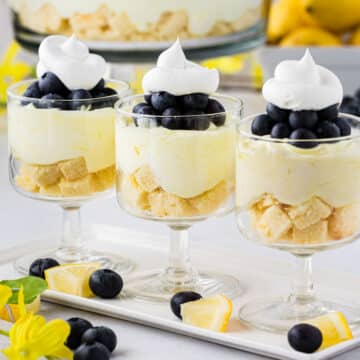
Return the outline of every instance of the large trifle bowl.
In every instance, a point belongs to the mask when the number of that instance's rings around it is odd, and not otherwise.
[[[43,257],[51,257],[62,263],[98,261],[108,267],[114,267],[121,271],[131,270],[133,264],[123,257],[109,256],[100,253],[88,251],[84,245],[85,240],[81,230],[80,207],[85,203],[110,194],[115,184],[115,116],[114,105],[117,100],[128,92],[128,85],[120,81],[102,79],[89,90],[83,89],[70,90],[52,71],[46,71],[37,79],[29,80],[13,85],[8,92],[8,130],[10,157],[9,162],[10,182],[21,195],[37,200],[46,201],[60,205],[63,210],[63,229],[61,242],[56,249],[35,251],[30,255],[18,260],[15,267],[22,272],[27,272],[32,260]],[[55,47],[67,57],[67,51],[72,52],[80,51],[80,62],[85,61],[85,71],[89,61],[83,58],[95,60],[88,54],[83,44],[72,38],[55,37],[55,41],[50,38],[45,39],[45,53]],[[63,64],[59,58],[61,65],[57,64],[62,71]]]

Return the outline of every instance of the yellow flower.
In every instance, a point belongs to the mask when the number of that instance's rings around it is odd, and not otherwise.
[[[18,302],[21,314],[21,318],[12,326],[9,333],[10,341],[10,346],[2,352],[11,360],[36,360],[43,356],[47,356],[62,359],[73,359],[73,355],[70,349],[65,346],[65,342],[70,333],[70,326],[66,321],[58,319],[53,320],[47,323],[44,317],[39,315],[35,315],[31,312],[26,314],[24,302],[24,295],[21,287],[18,297]]]
[[[0,309],[1,309],[5,306],[12,295],[12,291],[11,288],[5,285],[0,285]]]

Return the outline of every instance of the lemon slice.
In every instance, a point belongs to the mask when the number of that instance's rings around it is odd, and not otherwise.
[[[0,311],[0,319],[11,322],[11,321],[15,321],[19,319],[20,317],[19,305],[17,304],[9,304],[9,309],[10,307],[11,314],[10,315],[6,307],[1,308]],[[35,313],[39,311],[40,307],[40,296],[37,296],[35,300],[31,303],[25,305],[26,311]]]
[[[232,301],[223,295],[215,295],[215,296],[185,303],[181,305],[181,313],[183,322],[191,325],[219,332],[225,332],[232,312]]]
[[[353,335],[348,323],[344,315],[340,312],[331,312],[327,314],[317,318],[306,321],[306,323],[310,324],[319,328],[323,336],[323,341],[320,350],[337,344],[344,341],[352,339]]]
[[[50,268],[45,271],[45,278],[48,284],[49,289],[74,295],[84,297],[90,297],[94,296],[89,286],[89,281],[91,274],[95,271],[100,268],[100,263],[81,263],[79,264],[70,264],[62,265]]]

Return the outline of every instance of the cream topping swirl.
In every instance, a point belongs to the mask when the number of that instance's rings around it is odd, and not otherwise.
[[[161,53],[158,59],[156,67],[152,69],[144,76],[142,85],[145,92],[165,91],[175,95],[183,95],[193,93],[212,93],[217,90],[219,83],[219,72],[215,69],[208,69],[192,62],[187,60],[180,43],[179,38],[169,49]]]
[[[77,40],[75,36],[68,37],[57,35],[53,35],[45,38],[41,43],[39,49],[39,61],[37,67],[37,76],[40,77],[46,72],[52,72],[62,81],[69,90],[83,89],[88,90],[92,89],[103,77],[106,71],[106,62],[101,56],[90,53],[88,47],[82,42]]]
[[[262,90],[264,98],[269,102],[281,108],[293,110],[319,110],[341,102],[343,95],[343,89],[340,81],[336,75],[329,70],[315,63],[308,48],[300,61],[292,60],[281,61],[277,66],[274,73],[274,77],[266,81]]]

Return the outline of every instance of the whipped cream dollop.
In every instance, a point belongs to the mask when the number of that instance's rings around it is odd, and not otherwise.
[[[274,73],[274,77],[265,82],[262,92],[266,101],[275,105],[281,108],[295,110],[319,110],[338,103],[341,103],[343,95],[343,90],[341,82],[336,75],[329,70],[315,63],[309,50],[307,49],[303,57],[299,61],[291,60],[284,61],[278,64]]]
[[[206,68],[187,60],[180,43],[179,38],[169,49],[161,53],[158,59],[156,67],[152,69],[144,76],[142,85],[145,92],[165,91],[175,95],[183,95],[193,93],[212,93],[217,90],[219,83],[219,72],[215,69],[210,69]]]
[[[90,90],[103,78],[107,68],[105,60],[100,56],[95,54],[91,54],[86,44],[76,39],[74,35],[69,38],[64,36],[57,35],[53,35],[45,38],[41,43],[39,49],[39,61],[37,67],[37,76],[40,77],[46,72],[52,72],[62,81],[69,90],[83,89]]]

